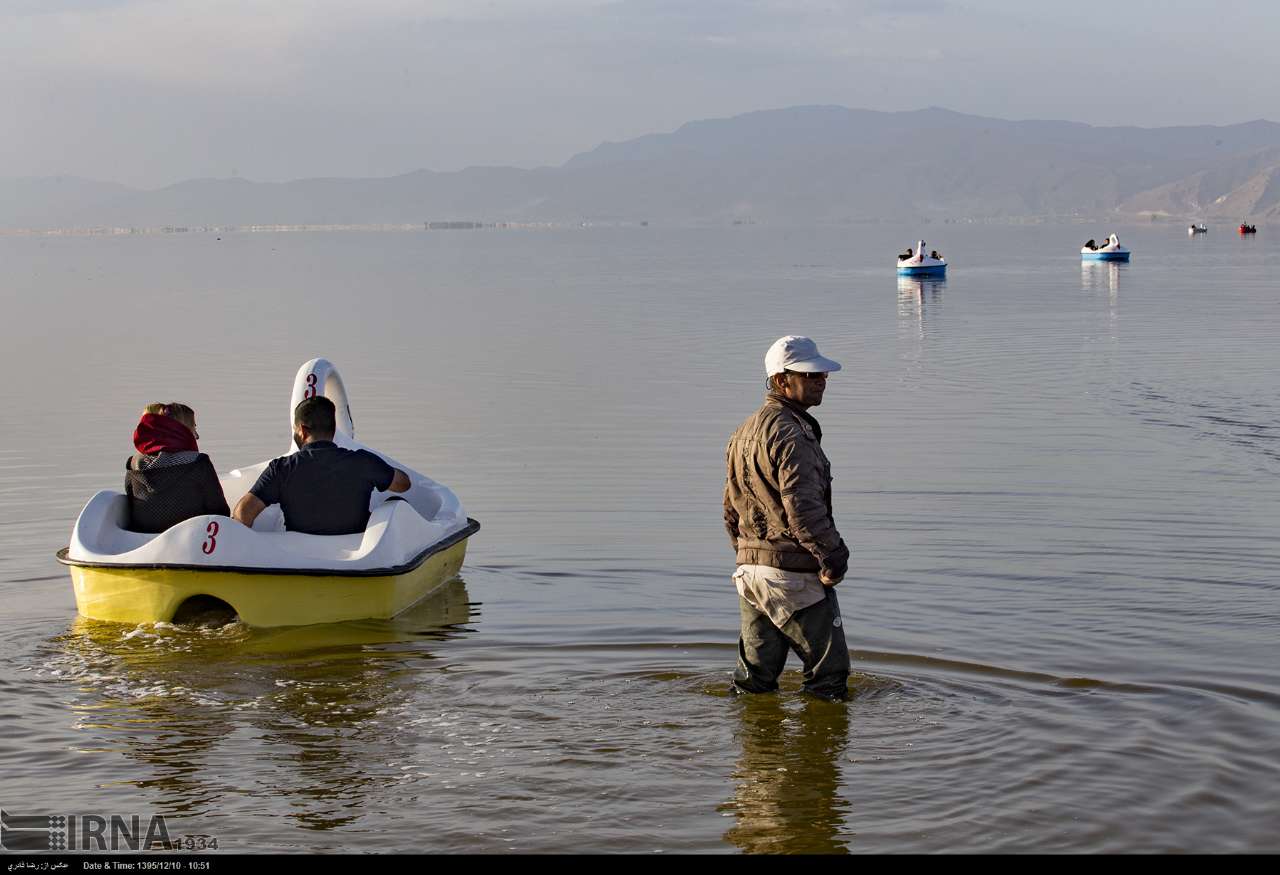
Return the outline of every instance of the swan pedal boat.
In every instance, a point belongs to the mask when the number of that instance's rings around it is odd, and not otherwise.
[[[910,258],[898,258],[897,263],[897,275],[902,276],[941,276],[945,274],[947,263],[945,259],[941,258],[936,259],[923,254],[924,241],[920,241],[917,245],[916,254]]]
[[[393,617],[420,601],[460,573],[468,538],[479,529],[479,523],[468,518],[453,491],[356,440],[346,390],[337,369],[325,359],[313,359],[299,368],[290,405],[290,427],[295,404],[318,393],[333,400],[337,413],[336,445],[371,451],[410,476],[411,488],[401,495],[374,492],[370,499],[371,513],[365,532],[333,537],[286,531],[278,504],[263,510],[250,529],[226,516],[206,515],[188,519],[157,535],[129,531],[127,495],[107,490],[93,495],[78,517],[68,546],[57,553],[58,560],[69,567],[79,615],[92,619],[133,624],[172,622],[183,609],[228,605],[246,625],[260,627],[291,626]],[[269,460],[219,476],[229,505],[234,506],[268,465]]]
[[[1207,233],[1208,229],[1205,224],[1193,224],[1188,227],[1188,234],[1193,235]]]
[[[1130,250],[1120,245],[1116,236],[1112,234],[1104,245],[1092,250],[1087,246],[1082,247],[1080,251],[1082,260],[1113,261],[1119,261],[1126,262],[1130,260]]]

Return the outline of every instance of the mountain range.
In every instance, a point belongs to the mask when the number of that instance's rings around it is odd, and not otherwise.
[[[1010,121],[962,114],[939,108],[891,113],[826,106],[803,106],[688,123],[677,130],[599,146],[552,168],[473,167],[454,172],[419,171],[383,179],[325,178],[261,184],[238,178],[190,180],[150,191],[74,177],[0,179],[0,229],[313,224],[397,224],[457,220],[492,222],[793,221],[996,220],[1095,218],[1261,220],[1280,217],[1280,125],[1263,120],[1234,125],[1156,128],[1098,127],[1063,121]]]

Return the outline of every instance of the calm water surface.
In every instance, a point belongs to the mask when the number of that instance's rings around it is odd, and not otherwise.
[[[0,362],[6,375],[0,490],[1,693],[0,800],[7,809],[167,815],[173,833],[217,835],[223,849],[246,851],[1280,851],[1280,542],[1279,241],[1267,232],[1243,240],[1223,226],[1191,239],[1180,226],[1119,229],[1133,263],[1081,265],[1077,247],[1111,228],[933,226],[923,235],[953,262],[946,282],[898,281],[892,256],[920,236],[917,228],[743,228],[66,238],[0,238]],[[90,494],[118,484],[142,404],[178,398],[197,407],[203,447],[223,471],[285,451],[292,375],[311,356],[330,357],[345,376],[360,438],[453,487],[484,529],[472,540],[462,578],[397,620],[278,630],[131,627],[77,620],[68,575],[52,560]],[[724,442],[763,395],[762,354],[781,333],[808,333],[844,365],[817,411],[835,471],[836,518],[855,555],[840,593],[856,672],[847,706],[807,701],[790,671],[782,695],[738,700],[726,695],[738,628],[731,555],[720,521]]]

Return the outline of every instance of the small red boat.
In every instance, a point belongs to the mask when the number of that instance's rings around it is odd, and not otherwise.
[[[1257,232],[1256,226],[1243,223],[1239,225],[1238,231],[1240,235],[1253,234]]]

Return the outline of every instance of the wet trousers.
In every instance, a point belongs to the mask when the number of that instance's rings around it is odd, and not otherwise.
[[[804,691],[823,698],[846,698],[850,661],[835,590],[828,587],[825,600],[798,611],[780,628],[765,615],[740,596],[741,631],[737,667],[732,681],[738,690],[755,693],[771,692],[778,688],[777,680],[783,669],[789,650],[794,650],[803,663]]]

